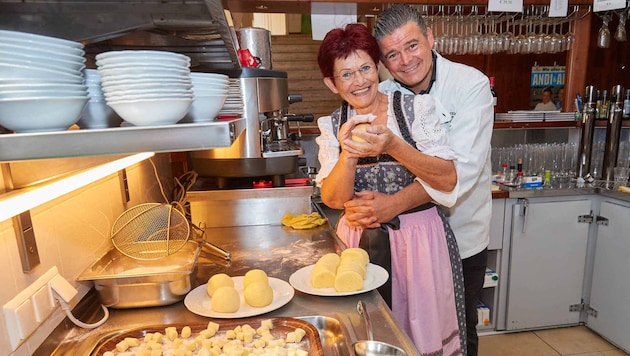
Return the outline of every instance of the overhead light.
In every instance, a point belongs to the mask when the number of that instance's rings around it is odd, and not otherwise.
[[[268,8],[268,6],[264,5],[258,5],[254,7],[258,10],[267,10]]]
[[[145,152],[126,157],[91,168],[79,172],[70,176],[62,178],[30,187],[15,190],[5,193],[0,196],[0,221],[6,220],[38,206],[53,200],[75,190],[90,184],[109,175],[154,156],[155,152]]]

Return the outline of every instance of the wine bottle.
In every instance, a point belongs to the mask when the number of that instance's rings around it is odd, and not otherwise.
[[[490,82],[490,87],[493,98],[493,102],[494,112],[496,115],[497,105],[497,95],[494,86],[495,82],[495,78],[493,77],[491,77],[489,78]]]

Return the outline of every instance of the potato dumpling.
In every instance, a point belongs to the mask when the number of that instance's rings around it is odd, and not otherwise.
[[[335,290],[339,292],[349,292],[358,291],[363,289],[363,280],[362,276],[358,273],[353,271],[348,270],[338,273],[336,276],[334,286]]]
[[[271,304],[273,300],[273,289],[269,285],[263,281],[259,281],[257,282],[252,282],[249,286],[245,288],[244,293],[244,298],[246,303],[251,306],[259,308],[267,306]]]
[[[251,269],[244,275],[243,286],[245,290],[251,283],[258,282],[263,282],[268,285],[269,284],[268,277],[265,271],[264,271],[260,269]]]
[[[220,273],[221,274],[216,274],[212,276],[209,280],[207,284],[207,293],[211,298],[214,293],[218,288],[226,286],[229,287],[234,287],[234,283],[231,277],[226,274]]]
[[[370,124],[365,123],[361,123],[361,124],[356,125],[353,130],[363,131],[365,132],[370,125]],[[365,142],[367,141],[358,136],[353,134],[351,137],[352,140],[356,142]]]
[[[224,286],[218,288],[214,293],[211,299],[211,306],[213,311],[223,313],[232,313],[238,311],[240,306],[240,296],[237,290],[234,287]]]
[[[364,249],[357,247],[353,248],[348,248],[343,251],[342,250],[341,257],[342,259],[346,257],[356,256],[362,258],[364,263],[367,264],[369,263],[369,254]]]

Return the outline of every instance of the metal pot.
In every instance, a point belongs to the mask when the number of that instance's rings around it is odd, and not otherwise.
[[[263,28],[251,27],[247,28],[242,28],[237,31],[237,36],[240,49],[248,49],[252,55],[260,60],[259,68],[264,69],[272,69],[271,50],[271,32]]]
[[[361,340],[354,343],[353,348],[355,356],[406,356],[407,354],[405,351],[398,347],[381,341],[374,341],[371,321],[366,307],[363,301],[360,300],[357,305],[357,310],[359,314],[363,316],[366,327],[368,340]]]

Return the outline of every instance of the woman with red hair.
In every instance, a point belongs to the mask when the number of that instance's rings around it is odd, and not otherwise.
[[[318,51],[318,63],[327,87],[343,99],[341,107],[330,115],[317,119],[321,134],[317,139],[321,168],[316,180],[321,189],[321,199],[330,208],[341,209],[355,196],[371,199],[378,205],[384,196],[394,197],[397,211],[402,206],[406,210],[403,214],[377,217],[384,224],[373,222],[367,229],[351,224],[352,219],[341,217],[337,226],[337,234],[348,247],[362,247],[368,251],[372,263],[379,264],[390,272],[390,281],[378,290],[392,310],[394,316],[413,341],[421,354],[450,355],[465,355],[465,323],[461,261],[454,236],[438,205],[453,206],[459,186],[454,164],[455,157],[435,110],[434,98],[428,95],[404,95],[399,92],[384,94],[378,91],[378,66],[380,55],[378,44],[365,26],[360,24],[350,24],[345,27],[332,30],[325,37]],[[399,192],[409,184],[422,184],[433,202],[416,207],[410,204],[412,200]],[[359,129],[361,124],[369,124],[365,130]]]

